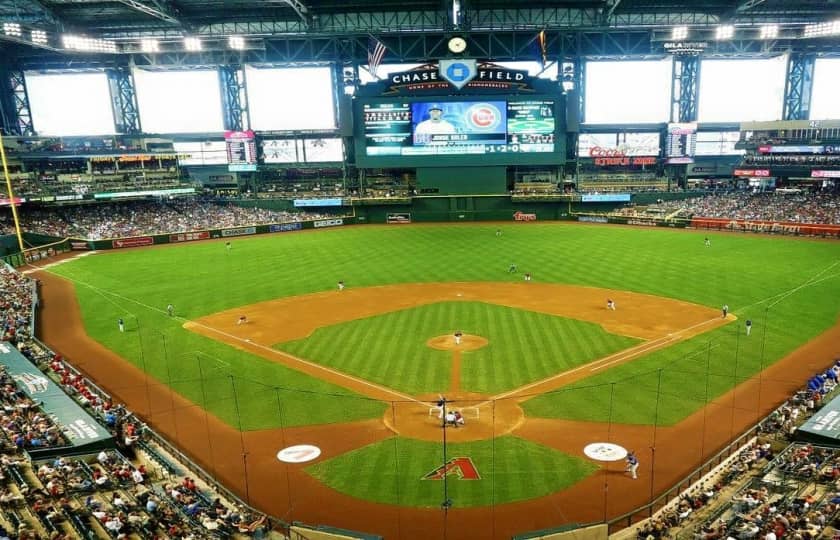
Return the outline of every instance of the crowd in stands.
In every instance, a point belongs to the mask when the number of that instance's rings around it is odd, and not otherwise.
[[[203,230],[261,224],[312,220],[330,216],[308,212],[291,212],[254,208],[247,208],[205,199],[177,199],[157,202],[142,201],[58,207],[47,210],[23,208],[19,212],[22,228],[27,231],[63,238],[81,238],[93,240]],[[13,230],[10,214],[5,216],[4,225],[6,234]]]
[[[738,191],[710,195],[678,201],[671,201],[657,206],[661,209],[675,211],[681,209],[686,213],[699,217],[817,224],[840,224],[840,193],[823,192],[811,193],[748,192]]]
[[[3,265],[0,265],[0,314],[2,326],[0,330],[0,340],[10,342],[14,344],[26,340],[31,337],[33,306],[33,290],[34,282],[21,274]]]
[[[24,332],[15,331],[18,349],[107,427],[117,440],[116,448],[84,457],[59,457],[36,462],[25,456],[24,450],[70,446],[61,428],[20,388],[20,384],[0,365],[0,539],[60,539],[101,537],[114,538],[207,538],[264,537],[270,527],[265,515],[256,514],[241,505],[225,501],[209,486],[184,475],[181,480],[163,476],[146,456],[155,451],[153,441],[142,441],[148,437],[146,427],[121,405],[117,405],[59,356],[46,349],[37,340],[23,339]],[[0,288],[22,306],[31,306],[34,300],[32,282],[6,267],[0,269]],[[28,329],[31,310],[23,310],[21,318]],[[4,316],[11,310],[3,309]]]
[[[797,428],[819,409],[826,395],[835,390],[840,372],[840,359],[833,366],[811,378],[805,387],[772,413],[760,424],[758,441],[742,450],[734,460],[699,485],[681,494],[678,502],[647,521],[635,531],[638,540],[657,540],[668,537],[693,538],[697,540],[747,540],[761,536],[766,540],[782,539],[780,526],[791,533],[788,537],[797,540],[812,540],[840,507],[840,449],[816,449],[810,445],[798,446],[776,455],[774,447],[788,444]],[[754,482],[757,476],[777,479],[779,475],[800,481],[793,491],[803,491],[801,481],[818,481],[830,487],[818,501],[812,489],[805,495],[782,497],[765,484]],[[733,496],[720,497],[725,491],[737,490]],[[771,529],[777,536],[767,537]],[[701,515],[699,521],[692,520],[695,515]],[[775,472],[768,476],[768,469]]]

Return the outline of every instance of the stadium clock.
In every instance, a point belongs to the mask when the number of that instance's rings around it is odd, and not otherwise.
[[[448,50],[452,53],[459,54],[465,51],[467,47],[467,41],[462,37],[457,36],[449,39],[447,43]]]

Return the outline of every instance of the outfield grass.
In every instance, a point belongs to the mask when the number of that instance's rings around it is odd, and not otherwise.
[[[702,405],[833,325],[840,309],[840,243],[755,235],[711,234],[712,248],[703,247],[703,234],[684,231],[538,224],[502,225],[503,235],[497,238],[495,225],[365,226],[235,240],[229,253],[221,242],[204,242],[161,248],[108,253],[79,259],[56,267],[55,272],[75,280],[88,333],[104,345],[155,375],[200,405],[207,394],[207,408],[236,427],[239,422],[248,429],[377,417],[383,408],[346,391],[182,329],[179,322],[165,316],[165,305],[174,303],[179,316],[189,319],[273,298],[333,289],[339,279],[353,287],[412,282],[519,281],[521,276],[506,273],[511,262],[538,281],[606,287],[675,298],[717,308],[726,302],[741,319],[750,318],[755,322],[750,343],[740,343],[738,362],[734,359],[736,325],[729,325],[578,382],[576,391],[563,391],[526,403],[527,414],[642,423],[679,421]],[[666,406],[656,392],[660,369],[667,388],[680,388]],[[623,408],[594,407],[593,403],[609,403],[608,391]],[[231,374],[242,387],[236,392],[240,413],[236,415]],[[120,335],[115,325],[122,316],[132,331]],[[769,298],[789,291],[788,295],[765,312]],[[756,345],[766,332],[763,353]]]
[[[596,324],[481,302],[441,302],[320,328],[306,338],[279,344],[276,348],[362,378],[414,394],[444,392],[449,388],[452,352],[430,349],[425,342],[434,337],[451,334],[456,330],[488,339],[489,344],[479,350],[462,352],[461,390],[498,393],[556,374],[637,344],[640,340],[608,333]]]
[[[598,467],[590,462],[514,436],[505,436],[493,440],[465,443],[451,443],[447,445],[447,460],[458,457],[470,457],[480,476],[480,480],[462,480],[451,474],[448,480],[448,494],[456,508],[500,504],[540,497],[564,489],[596,471]],[[438,507],[444,501],[442,481],[423,478],[443,464],[442,446],[439,442],[410,440],[394,437],[310,466],[306,470],[313,476],[338,491],[357,498],[401,506]]]

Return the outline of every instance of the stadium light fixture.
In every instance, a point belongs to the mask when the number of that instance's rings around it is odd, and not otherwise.
[[[769,24],[767,25],[763,25],[760,29],[760,39],[774,39],[778,37],[779,33],[779,26],[775,24]]]
[[[65,49],[87,52],[92,52],[117,53],[117,44],[111,41],[83,36],[68,34],[62,35],[62,44]]]
[[[677,26],[672,29],[672,33],[671,38],[672,41],[680,41],[686,39],[688,36],[688,26]]]
[[[31,40],[34,44],[39,45],[48,45],[48,39],[47,32],[42,30],[31,30]]]
[[[840,35],[840,20],[807,25],[804,30],[803,37],[806,38],[820,37],[836,35]]]
[[[160,51],[159,42],[155,39],[142,39],[141,42],[141,51],[145,53],[156,53]]]
[[[184,39],[184,44],[187,51],[194,52],[201,51],[203,47],[200,38],[194,37],[188,37]]]
[[[246,45],[244,37],[240,36],[229,36],[228,42],[229,48],[236,50],[244,50]]]
[[[716,34],[716,40],[728,40],[734,38],[735,28],[733,25],[722,25],[717,27]]]
[[[19,38],[22,37],[22,29],[20,24],[16,23],[11,23],[7,22],[3,24],[3,31],[6,36]]]

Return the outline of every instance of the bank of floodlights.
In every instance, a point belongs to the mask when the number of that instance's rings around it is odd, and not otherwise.
[[[760,28],[760,39],[776,39],[779,34],[779,26],[775,24],[770,24],[764,25]]]
[[[160,46],[158,40],[154,39],[142,39],[140,43],[140,47],[142,52],[147,53],[156,53],[160,51]]]
[[[83,36],[68,34],[62,35],[62,44],[64,49],[86,52],[117,53],[117,44],[111,41]]]
[[[230,49],[237,50],[241,50],[245,49],[246,45],[245,38],[241,36],[229,36],[228,41],[228,45]]]
[[[728,40],[734,38],[735,28],[733,25],[722,25],[717,27],[715,37],[716,40]]]
[[[31,30],[31,35],[30,33],[32,43],[39,45],[48,45],[48,36],[46,31],[40,30]]]
[[[685,40],[688,36],[688,26],[677,26],[672,29],[671,40],[674,41],[678,41]]]
[[[10,37],[18,38],[22,37],[22,29],[20,24],[16,23],[11,23],[7,22],[3,24],[3,32],[5,36]]]
[[[190,52],[196,52],[201,51],[203,47],[200,38],[194,37],[185,37],[184,40],[184,45],[186,50]]]
[[[829,36],[840,35],[840,20],[807,25],[804,30],[803,37],[806,38],[822,37]]]

